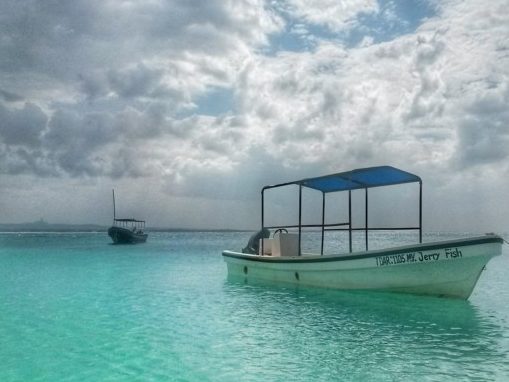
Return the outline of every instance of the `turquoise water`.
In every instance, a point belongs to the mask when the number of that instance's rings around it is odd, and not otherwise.
[[[331,291],[284,286],[253,285],[227,280],[226,267],[221,258],[221,249],[240,249],[248,239],[249,233],[152,233],[147,244],[132,246],[110,246],[106,234],[0,234],[0,381],[406,381],[509,380],[509,254],[505,245],[504,254],[489,263],[469,301],[392,294]],[[374,236],[373,243],[379,246],[401,237]],[[426,241],[448,236],[435,234],[426,236]]]

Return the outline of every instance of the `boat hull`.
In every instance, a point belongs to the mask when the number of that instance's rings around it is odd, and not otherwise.
[[[147,241],[148,234],[142,233],[136,233],[131,230],[125,228],[113,226],[108,229],[108,234],[112,239],[114,244],[132,244],[143,243]]]
[[[251,255],[228,251],[223,251],[223,257],[227,264],[229,275],[251,279],[289,283],[307,286],[351,290],[376,290],[460,298],[467,299],[471,294],[484,267],[491,258],[501,254],[502,239],[494,234],[481,237],[397,247],[383,250],[361,252],[353,254],[320,256],[316,255],[306,255],[294,257],[276,257]]]

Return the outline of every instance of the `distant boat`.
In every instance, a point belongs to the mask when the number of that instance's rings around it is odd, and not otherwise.
[[[112,239],[115,244],[130,244],[143,243],[147,241],[148,234],[144,233],[145,225],[145,221],[131,218],[127,218],[119,219],[116,218],[115,197],[114,190],[113,190],[113,201],[114,213],[113,224],[108,230],[108,234]]]

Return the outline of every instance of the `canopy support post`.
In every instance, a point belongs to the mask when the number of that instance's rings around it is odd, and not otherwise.
[[[365,188],[365,250],[368,251],[368,188]]]
[[[264,222],[264,194],[265,188],[262,188],[261,195],[261,233],[262,238],[261,243],[261,255],[265,254],[264,253],[264,242],[263,238]]]
[[[422,243],[422,181],[423,180],[419,181],[419,243]]]
[[[299,218],[298,237],[298,256],[301,256],[301,245],[302,217],[302,184],[299,184]]]
[[[113,201],[113,206],[114,218],[113,225],[115,225],[116,215],[115,197],[114,189],[112,189]]]
[[[321,255],[323,255],[324,246],[324,242],[325,222],[325,192],[322,191],[322,223],[321,242]]]
[[[349,251],[351,254],[352,250],[352,211],[351,194],[351,190],[348,190],[348,207],[349,213],[348,211],[349,217],[348,221],[349,225]]]

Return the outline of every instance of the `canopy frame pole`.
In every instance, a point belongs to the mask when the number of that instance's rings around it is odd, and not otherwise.
[[[113,225],[115,225],[116,215],[115,197],[114,189],[112,189],[113,203],[113,210],[114,214]]]
[[[365,188],[365,250],[368,251],[368,188]]]
[[[419,181],[419,243],[422,243],[422,181],[423,180]]]
[[[351,190],[348,190],[348,212],[349,216],[348,220],[349,224],[349,251],[351,254],[352,250],[352,205]]]
[[[261,231],[262,235],[261,246],[261,253],[257,254],[259,255],[263,255],[264,253],[264,241],[263,237],[264,223],[264,197],[265,187],[263,187],[261,193]]]
[[[298,237],[298,256],[301,256],[301,248],[302,220],[302,184],[299,184],[299,218]]]
[[[325,224],[325,192],[322,191],[322,221],[321,244],[321,255],[323,255],[324,247],[324,242]]]

